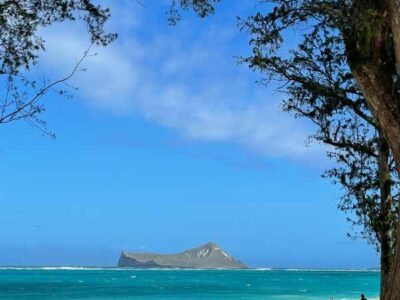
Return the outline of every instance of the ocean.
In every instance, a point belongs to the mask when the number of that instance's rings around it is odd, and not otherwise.
[[[333,271],[299,270],[150,270],[84,268],[0,268],[0,299],[76,299],[119,299],[239,299],[292,300],[299,300],[360,299],[360,293],[365,294],[368,299],[379,299],[379,272],[369,271]]]

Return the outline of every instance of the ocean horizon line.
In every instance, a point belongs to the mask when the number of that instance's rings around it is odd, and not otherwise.
[[[379,268],[315,268],[311,268],[305,267],[306,268],[277,267],[279,268],[271,267],[250,267],[246,269],[213,268],[135,268],[123,267],[125,268],[110,266],[68,266],[43,266],[41,265],[14,266],[0,266],[0,270],[118,270],[124,271],[131,270],[144,271],[148,270],[159,271],[274,271],[309,272],[380,272]]]

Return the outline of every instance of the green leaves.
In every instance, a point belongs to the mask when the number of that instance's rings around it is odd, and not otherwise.
[[[355,235],[360,235],[378,246],[381,227],[381,208],[380,183],[378,159],[379,155],[379,141],[378,136],[382,136],[370,111],[366,101],[350,70],[343,32],[349,28],[353,1],[339,0],[318,1],[314,0],[273,0],[263,1],[275,6],[265,13],[259,12],[241,22],[241,28],[249,33],[253,55],[244,59],[249,67],[260,72],[264,79],[263,84],[276,79],[280,84],[280,90],[288,96],[283,102],[283,109],[298,117],[306,118],[315,125],[315,132],[311,137],[314,141],[325,144],[329,149],[327,155],[337,164],[322,175],[342,187],[343,195],[338,208],[348,213],[352,224],[357,231]],[[298,34],[296,38],[299,42],[286,53],[279,50],[289,30],[295,30]],[[398,194],[399,180],[392,165],[388,176],[394,177],[389,188],[396,195],[392,204],[393,210],[397,207],[399,200]],[[391,157],[386,157],[386,164],[390,163]]]
[[[47,130],[45,122],[38,117],[44,111],[44,107],[37,101],[58,83],[65,82],[70,76],[52,82],[38,77],[40,85],[35,80],[27,78],[25,72],[37,64],[39,58],[39,54],[45,50],[45,41],[40,34],[43,28],[59,22],[80,20],[84,22],[88,31],[88,36],[92,43],[106,46],[116,38],[116,34],[105,32],[104,26],[110,15],[109,9],[96,5],[90,0],[5,0],[0,3],[0,74],[4,85],[2,96],[0,100],[0,125],[20,120],[24,120],[32,126],[39,129],[44,134],[54,137],[54,134]],[[65,95],[65,91],[55,91],[60,95]],[[77,71],[76,67],[72,74]]]
[[[192,9],[202,18],[214,13],[215,9],[214,6],[221,0],[172,0],[172,2],[168,14],[168,20],[171,25],[176,25],[181,18],[180,13],[180,9],[185,10]]]

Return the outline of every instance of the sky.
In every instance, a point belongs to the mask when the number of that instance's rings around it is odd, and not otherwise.
[[[212,241],[218,244],[238,259],[252,267],[366,268],[378,266],[378,257],[374,249],[363,241],[348,239],[346,235],[350,228],[345,215],[336,208],[342,191],[319,175],[333,163],[326,159],[322,145],[306,145],[307,138],[314,128],[304,120],[296,120],[280,110],[279,103],[284,97],[273,84],[267,87],[257,84],[260,75],[237,63],[237,57],[249,55],[248,36],[238,30],[236,16],[245,16],[261,8],[253,3],[235,0],[219,4],[215,15],[203,20],[190,13],[184,13],[179,24],[174,27],[169,26],[165,12],[168,8],[168,0],[151,1],[102,1],[111,7],[112,17],[106,28],[119,34],[119,38],[107,48],[90,48],[90,56],[84,60],[85,72],[77,73],[69,84],[77,88],[71,99],[49,93],[42,101],[46,108],[43,117],[57,137],[54,141],[22,121],[0,127],[0,166],[2,174],[0,184],[0,265],[31,265],[64,266],[68,265],[115,266],[121,250],[168,253],[176,252]],[[78,22],[56,25],[42,30],[47,48],[33,74],[55,79],[70,71],[90,44],[84,25]],[[296,39],[298,32],[287,35],[287,47]]]

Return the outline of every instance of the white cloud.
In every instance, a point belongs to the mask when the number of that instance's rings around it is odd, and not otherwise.
[[[120,7],[114,13],[111,28],[120,32],[120,39],[110,46],[93,50],[99,55],[86,59],[85,66],[88,71],[75,77],[75,83],[79,88],[81,94],[93,108],[107,110],[116,114],[137,114],[146,119],[174,130],[189,140],[231,143],[243,146],[258,154],[275,157],[306,159],[315,155],[316,150],[305,147],[305,140],[308,134],[307,130],[289,116],[279,110],[279,99],[267,99],[266,90],[256,86],[248,71],[235,65],[230,48],[236,38],[232,32],[211,25],[199,32],[193,32],[179,28],[172,34],[165,32],[156,34],[149,31],[145,38],[139,38],[146,26],[140,23],[140,18]],[[48,51],[44,59],[45,66],[51,69],[53,74],[66,72],[88,46],[87,36],[74,25],[70,25],[49,29],[45,33]]]

